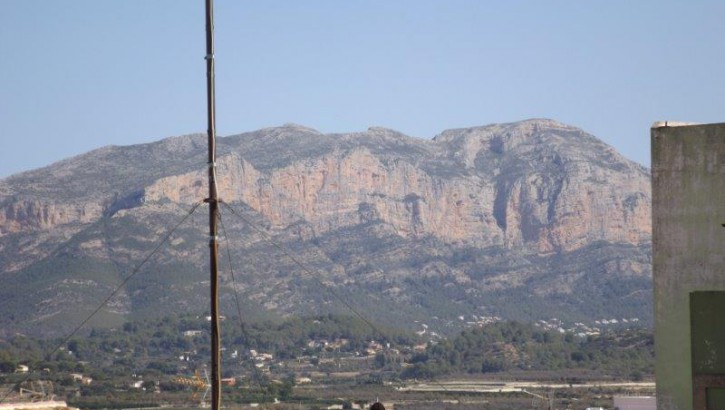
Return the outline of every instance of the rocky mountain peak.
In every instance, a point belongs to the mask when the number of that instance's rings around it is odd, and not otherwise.
[[[166,138],[154,143],[146,144],[141,144],[139,148],[143,149],[144,147],[161,151],[165,153],[170,153],[174,155],[186,155],[206,149],[207,139],[207,135],[205,134],[198,133],[179,136],[174,136]]]
[[[313,128],[298,124],[294,123],[286,123],[281,127],[301,132],[310,133],[321,134],[319,131]]]
[[[407,136],[398,131],[389,128],[378,126],[372,126],[367,129],[367,134],[371,136],[382,136],[395,139],[408,139],[411,138]]]
[[[612,147],[593,136],[578,128],[549,119],[532,119],[514,123],[494,124],[486,126],[447,130],[436,136],[434,141],[448,149],[448,155],[468,168],[476,168],[476,161],[494,163],[505,166],[506,162],[520,162],[517,158],[527,157],[542,160],[548,159],[559,164],[570,163],[589,163],[606,168],[628,169],[645,175],[649,172],[643,167],[623,157]]]

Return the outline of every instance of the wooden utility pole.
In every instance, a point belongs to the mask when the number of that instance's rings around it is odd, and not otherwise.
[[[206,200],[209,206],[210,285],[211,303],[211,384],[212,401],[211,406],[212,410],[219,410],[221,406],[220,338],[219,324],[218,261],[218,247],[217,224],[219,212],[216,173],[216,146],[215,123],[215,89],[214,66],[214,35],[213,12],[213,0],[206,0],[206,48],[207,88],[208,146],[208,174],[209,196]]]

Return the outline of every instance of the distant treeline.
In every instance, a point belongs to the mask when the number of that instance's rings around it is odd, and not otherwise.
[[[402,372],[402,377],[428,378],[454,373],[492,373],[514,370],[551,370],[580,369],[591,370],[602,375],[637,380],[653,374],[654,358],[654,341],[651,330],[640,329],[615,331],[583,338],[577,337],[572,334],[540,329],[532,325],[513,322],[500,322],[483,327],[465,330],[455,337],[429,347],[425,353],[416,354],[409,359],[411,365]]]
[[[372,340],[385,347],[371,363],[371,372],[386,370],[404,378],[430,378],[453,374],[475,374],[519,370],[587,369],[606,375],[623,378],[639,379],[652,374],[654,362],[653,336],[650,330],[621,330],[584,338],[538,328],[533,325],[514,322],[503,322],[466,330],[451,338],[428,343],[424,351],[419,348],[425,341],[413,333],[370,324],[355,317],[326,315],[317,317],[293,318],[280,322],[265,322],[245,324],[229,319],[222,322],[223,354],[225,377],[236,376],[235,372],[251,368],[253,363],[244,364],[250,349],[271,354],[276,361],[313,357],[330,348],[318,342],[329,341],[338,354],[360,355]],[[35,339],[19,335],[0,341],[0,373],[11,373],[21,364],[62,377],[74,372],[87,374],[99,381],[135,374],[159,378],[188,372],[209,362],[209,323],[203,315],[176,315],[159,319],[128,322],[118,329],[96,329],[61,344],[61,339],[49,340]]]

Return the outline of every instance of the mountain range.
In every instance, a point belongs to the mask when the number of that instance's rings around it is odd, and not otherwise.
[[[342,313],[361,315],[373,321],[411,328],[425,325],[444,333],[468,323],[498,318],[528,321],[556,318],[591,323],[598,319],[638,318],[644,324],[651,323],[651,200],[649,171],[583,130],[545,118],[518,122],[447,130],[430,140],[413,138],[390,129],[374,127],[362,132],[328,135],[295,123],[217,139],[218,192],[223,202],[221,209],[222,306],[225,315],[251,320],[309,314]],[[179,311],[208,312],[208,213],[202,201],[207,195],[206,135],[186,135],[141,145],[104,147],[51,165],[0,179],[0,312],[0,332],[55,335],[74,328],[116,290],[89,325],[116,326],[131,318],[152,317]],[[167,241],[154,252],[156,245],[173,230]]]

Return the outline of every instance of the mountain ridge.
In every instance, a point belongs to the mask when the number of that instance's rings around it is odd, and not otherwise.
[[[597,310],[649,316],[649,247],[651,242],[649,172],[585,131],[553,120],[533,119],[519,122],[445,130],[430,140],[419,140],[380,126],[348,134],[326,134],[294,123],[218,138],[219,197],[284,245],[301,251],[308,262],[320,269],[337,292],[355,292],[354,300],[366,295],[381,304],[378,314],[399,310],[397,322],[429,316],[452,318],[474,312],[520,319],[535,319],[568,306],[590,313],[571,313],[572,317],[584,318]],[[48,325],[63,311],[61,300],[50,291],[64,285],[77,303],[93,300],[71,284],[76,276],[106,278],[92,285],[104,290],[144,252],[140,249],[162,235],[156,221],[168,221],[206,196],[206,136],[192,134],[140,145],[121,147],[107,146],[45,167],[0,179],[0,275],[19,281],[18,289],[0,291],[10,302],[23,304],[18,292],[21,288],[58,309],[17,309],[16,319],[0,321],[8,329],[21,329],[23,317]],[[231,233],[248,235],[229,240],[233,262],[243,265],[255,284],[226,284],[228,288],[242,289],[254,308],[284,316],[330,308],[330,302],[300,269],[278,255],[275,266],[268,259],[272,249],[252,226],[225,216]],[[204,272],[204,249],[203,228],[187,229],[162,259],[149,289],[161,296],[164,289],[179,287],[188,300],[169,304],[178,308],[203,300],[203,281],[192,281],[193,272]],[[167,309],[128,291],[123,307],[106,313],[117,319]],[[507,299],[529,295],[531,305],[543,307],[520,313]],[[643,296],[626,301],[627,308],[606,305],[635,292]],[[27,277],[48,277],[45,291],[27,281]],[[380,299],[372,293],[377,289],[392,299]],[[62,259],[69,267],[55,270]]]

